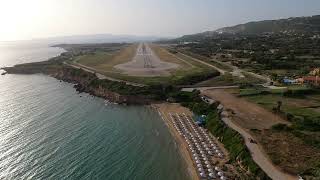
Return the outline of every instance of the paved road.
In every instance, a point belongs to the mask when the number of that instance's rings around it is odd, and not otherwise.
[[[230,73],[234,76],[237,76],[241,78],[245,78],[246,77],[242,74],[245,73],[250,74],[252,76],[258,79],[260,79],[267,82],[268,83],[272,82],[271,81],[271,79],[269,77],[260,75],[255,73],[243,70],[236,66],[234,66],[230,64],[219,61],[215,59],[211,59],[217,63],[219,63],[229,67],[232,68],[232,72]]]
[[[111,81],[120,82],[124,82],[128,85],[136,86],[141,87],[145,87],[146,85],[131,82],[118,79],[106,76],[100,73],[96,72],[96,70],[90,67],[77,63],[74,62],[73,64],[67,63],[65,62],[63,63],[74,68],[86,70],[85,71],[92,73],[95,73],[98,78],[101,79],[106,79]]]
[[[193,60],[197,62],[201,63],[210,67],[218,71],[219,72],[221,72],[219,73],[223,75],[227,72],[226,71],[217,67],[213,65],[198,59],[192,57],[183,53],[180,52],[178,53]]]
[[[230,72],[233,76],[237,76],[241,78],[245,78],[245,75],[244,77],[243,73],[247,73],[255,77],[256,78],[260,79],[269,83],[271,82],[271,79],[268,77],[264,76],[251,72],[243,70],[235,66],[219,61],[215,59],[211,59],[217,63],[219,63],[229,67],[232,68],[232,72]],[[211,67],[215,69],[221,73],[222,75],[229,71],[227,71],[217,67],[213,65],[198,59],[192,57],[183,53],[179,52],[179,53],[196,61]]]
[[[171,51],[167,51],[167,53],[171,55],[177,59],[180,59],[178,60],[182,61],[187,64],[191,67],[195,67],[193,64],[186,60],[181,58],[175,54],[170,52]]]
[[[232,72],[229,72],[234,76],[242,78],[246,78],[245,77],[242,73],[242,70],[235,66],[231,65],[227,63],[222,62],[216,59],[210,59],[215,62],[223,65],[228,67],[232,69]]]
[[[210,86],[206,87],[196,87],[186,88],[182,88],[181,91],[190,92],[192,92],[194,90],[198,90],[202,91],[214,89],[232,89],[240,87],[238,86]]]

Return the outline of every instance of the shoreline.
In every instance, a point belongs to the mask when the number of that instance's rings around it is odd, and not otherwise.
[[[199,167],[198,160],[194,159],[194,155],[190,149],[190,144],[185,140],[184,135],[181,135],[174,126],[172,114],[180,114],[190,118],[193,119],[193,113],[188,108],[184,107],[178,103],[170,103],[164,102],[166,103],[151,104],[151,106],[157,112],[168,128],[171,134],[175,140],[178,146],[180,154],[184,160],[188,168],[189,173],[191,178],[195,180],[210,179],[221,179],[219,178],[228,179],[238,179],[243,177],[236,167],[239,164],[230,163],[230,155],[228,151],[224,146],[219,140],[219,139],[212,134],[208,129],[202,128],[207,134],[210,138],[212,142],[210,142],[216,146],[215,150],[221,151],[219,152],[223,154],[218,156],[218,152],[214,152],[217,154],[207,156],[211,166],[211,167],[207,167],[209,172],[209,173],[204,176],[200,174],[208,171],[206,170],[200,172]],[[209,171],[212,167],[213,172]],[[195,127],[198,127],[195,122]],[[214,173],[210,175],[210,172]],[[199,129],[201,128],[199,125]],[[185,123],[188,124],[188,122]]]
[[[187,145],[182,138],[174,128],[170,122],[170,120],[166,115],[168,112],[161,106],[166,106],[166,104],[164,103],[158,104],[154,104],[154,103],[150,105],[153,109],[157,111],[160,117],[166,125],[167,126],[170,133],[173,137],[178,146],[179,152],[181,156],[184,161],[187,168],[187,170],[191,178],[191,180],[201,180],[197,172],[192,159],[190,156]]]

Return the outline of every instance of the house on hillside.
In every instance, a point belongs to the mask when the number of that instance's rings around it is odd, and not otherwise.
[[[315,86],[319,86],[320,84],[320,77],[318,76],[305,76],[307,77],[303,77],[303,83],[305,84],[309,84]]]
[[[310,75],[315,76],[319,76],[320,74],[320,68],[317,68],[313,69],[310,73]]]
[[[284,78],[283,81],[283,83],[288,85],[291,84],[298,84],[298,81],[296,79],[292,79]]]

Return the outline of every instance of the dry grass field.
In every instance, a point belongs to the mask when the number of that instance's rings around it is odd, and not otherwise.
[[[313,167],[319,165],[320,159],[320,151],[319,149],[306,144],[305,142],[291,133],[285,132],[278,132],[270,130],[264,130],[260,132],[255,132],[255,136],[260,144],[262,145],[266,153],[268,154],[272,161],[274,163],[282,169],[287,172],[294,174],[298,174],[302,172],[308,172]]]
[[[166,49],[157,45],[153,44],[149,44],[150,47],[154,52],[162,61],[167,62],[174,63],[179,65],[179,69],[189,70],[196,67],[196,66],[191,63],[190,62],[175,55],[171,53]]]
[[[172,54],[165,48],[155,44],[150,44],[149,46],[152,50],[155,55],[164,63],[170,63],[178,65],[176,68],[167,69],[168,74],[167,72],[164,76],[160,75],[158,76],[154,75],[151,77],[132,74],[129,74],[124,71],[120,69],[115,67],[129,62],[133,61],[136,55],[139,44],[130,44],[132,45],[125,46],[121,48],[117,51],[107,52],[102,52],[98,51],[93,54],[87,55],[79,56],[75,58],[74,62],[94,69],[98,72],[105,75],[113,78],[145,84],[164,83],[179,79],[189,75],[200,73],[209,72],[215,71],[215,70],[207,66],[194,61],[185,57],[180,57],[179,54]]]
[[[132,44],[134,45],[127,46],[123,48],[119,51],[109,52],[96,52],[95,54],[87,55],[80,56],[75,59],[75,62],[95,69],[100,72],[104,72],[104,71],[108,72],[112,71],[119,72],[119,70],[115,69],[114,66],[120,64],[125,63],[131,60],[134,56],[136,52],[137,44]]]

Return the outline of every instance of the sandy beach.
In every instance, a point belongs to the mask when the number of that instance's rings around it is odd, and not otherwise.
[[[174,127],[171,119],[170,114],[176,114],[174,113],[184,114],[187,116],[192,117],[193,113],[188,109],[178,104],[174,103],[163,103],[161,104],[153,104],[152,107],[156,109],[163,120],[168,127],[171,134],[172,134],[176,141],[179,147],[181,155],[185,161],[187,165],[188,169],[189,174],[190,172],[190,177],[195,180],[200,180],[201,178],[197,170],[196,164],[192,157],[192,153],[189,150],[187,142],[183,138]],[[209,135],[217,145],[222,153],[225,154],[223,158],[216,157],[214,156],[210,157],[215,166],[222,167],[228,165],[228,169],[232,171],[233,167],[227,164],[229,159],[229,155],[228,153],[220,142],[213,136],[209,132]],[[230,174],[230,172],[226,174]]]
[[[192,180],[200,180],[200,177],[199,177],[197,172],[190,154],[189,153],[188,148],[186,143],[183,139],[174,128],[170,120],[170,118],[168,114],[171,112],[184,112],[185,114],[192,115],[192,113],[186,108],[182,107],[178,104],[174,104],[165,103],[161,104],[153,104],[152,107],[156,109],[159,113],[159,114],[164,121],[173,137],[174,137],[177,144],[179,148],[181,155],[185,162],[187,166],[189,174]]]

